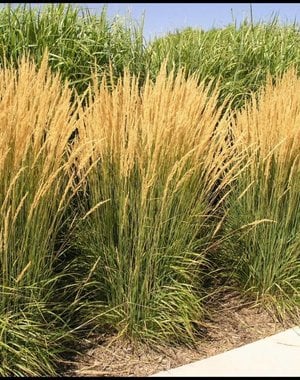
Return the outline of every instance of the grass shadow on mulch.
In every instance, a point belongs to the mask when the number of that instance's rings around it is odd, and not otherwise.
[[[128,341],[116,339],[116,334],[109,332],[98,334],[82,340],[82,345],[76,355],[62,363],[62,375],[68,377],[98,376],[103,377],[133,377],[148,376],[164,370],[174,368],[224,352],[272,335],[296,325],[288,316],[284,321],[280,320],[273,314],[253,303],[245,303],[238,294],[228,293],[220,294],[209,302],[210,313],[206,321],[208,327],[206,331],[193,349],[184,346],[176,347],[157,346],[153,347],[143,344],[133,344]]]

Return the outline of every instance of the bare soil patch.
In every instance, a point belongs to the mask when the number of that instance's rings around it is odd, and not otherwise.
[[[127,341],[116,340],[113,334],[105,334],[93,337],[84,343],[82,353],[73,358],[68,364],[68,368],[64,371],[63,375],[69,377],[80,376],[115,377],[139,377],[152,375],[160,371],[177,367],[221,353],[272,335],[296,325],[288,316],[284,321],[280,321],[272,314],[258,306],[243,303],[240,297],[231,295],[222,297],[222,302],[218,301],[210,315],[207,331],[193,349],[184,346],[174,347],[151,347],[142,344],[134,345]]]

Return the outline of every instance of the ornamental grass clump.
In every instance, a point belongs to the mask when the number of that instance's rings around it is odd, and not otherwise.
[[[75,140],[72,154],[70,150],[70,137],[75,128],[77,116],[74,107],[70,107],[71,91],[67,86],[62,87],[59,75],[53,76],[47,66],[48,55],[45,55],[39,68],[29,59],[22,58],[16,69],[3,67],[0,70],[0,232],[0,376],[31,376],[56,374],[56,366],[59,355],[63,348],[61,343],[67,331],[55,310],[57,297],[56,283],[63,274],[55,274],[54,268],[60,252],[57,242],[58,233],[65,222],[65,212],[73,193],[73,181],[72,166],[75,162],[76,148]]]
[[[291,69],[281,77],[273,78],[269,76],[266,87],[257,95],[253,94],[252,99],[246,108],[237,113],[233,128],[234,138],[239,139],[238,149],[247,149],[248,166],[239,177],[235,184],[234,190],[228,199],[226,230],[230,234],[244,226],[249,225],[243,234],[234,234],[226,241],[225,248],[224,265],[229,270],[224,274],[233,273],[231,277],[239,288],[265,304],[274,306],[282,312],[299,307],[300,297],[300,162],[300,81],[295,70]]]
[[[138,78],[126,72],[111,88],[104,79],[99,84],[95,78],[85,109],[80,116],[79,135],[82,143],[89,147],[90,163],[82,206],[85,213],[82,217],[75,240],[81,254],[80,272],[85,273],[86,283],[80,290],[89,295],[91,316],[100,326],[109,326],[115,329],[120,336],[162,343],[177,342],[192,343],[201,325],[204,311],[203,303],[202,270],[207,270],[205,254],[212,241],[213,232],[220,220],[218,204],[222,201],[219,196],[230,182],[235,168],[228,170],[230,163],[238,160],[230,156],[226,140],[227,129],[226,112],[216,106],[218,91],[199,83],[195,75],[184,80],[185,72],[165,74],[167,69],[163,66],[154,84],[148,77],[143,88],[139,91]]]
[[[168,56],[168,70],[174,68],[178,69],[185,67],[188,73],[199,73],[201,80],[205,78],[219,80],[220,92],[219,100],[221,104],[226,97],[230,97],[232,109],[241,108],[250,97],[252,92],[258,91],[261,86],[265,85],[267,74],[277,75],[282,73],[295,64],[299,73],[300,45],[299,25],[295,24],[282,25],[276,15],[267,22],[258,22],[253,24],[246,19],[239,24],[235,21],[223,28],[215,28],[205,31],[200,29],[188,28],[169,33],[165,36],[154,39],[147,47],[150,56],[149,61],[149,68],[154,78],[159,69],[161,62]]]
[[[143,72],[147,61],[144,43],[142,22],[137,23],[130,17],[109,19],[106,7],[100,7],[101,12],[97,15],[90,12],[87,6],[76,6],[72,4],[45,4],[40,7],[24,3],[17,6],[8,5],[0,8],[0,62],[3,62],[3,56],[12,64],[16,64],[23,54],[30,54],[39,65],[46,48],[49,52],[48,64],[53,71],[59,71],[63,80],[67,79],[77,92],[82,93],[86,90],[91,79],[91,67],[96,66],[99,72],[105,71],[111,62],[115,76],[121,75],[125,66],[129,66],[133,73]]]

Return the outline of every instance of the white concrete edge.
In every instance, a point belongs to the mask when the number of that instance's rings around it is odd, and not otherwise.
[[[175,368],[159,372],[148,377],[153,377],[204,376],[300,376],[300,326],[294,326],[294,327],[282,332],[267,337],[231,350]]]

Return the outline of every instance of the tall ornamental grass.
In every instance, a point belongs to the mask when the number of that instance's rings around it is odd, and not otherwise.
[[[70,107],[71,91],[68,87],[62,87],[58,75],[54,76],[49,72],[46,54],[38,70],[31,60],[24,58],[18,63],[18,69],[2,67],[0,71],[0,265],[0,376],[32,376],[56,374],[56,364],[60,353],[64,350],[62,342],[68,331],[56,312],[56,301],[58,297],[56,285],[60,276],[53,271],[60,252],[57,242],[58,233],[65,222],[65,211],[72,196],[73,175],[71,169],[75,161],[76,149],[70,154],[69,139],[76,125],[76,115],[74,107]]]
[[[67,78],[80,94],[87,88],[91,78],[91,68],[96,66],[99,73],[107,69],[110,61],[115,76],[121,74],[127,65],[133,73],[143,72],[146,61],[143,34],[143,22],[138,23],[129,17],[109,19],[106,11],[106,7],[102,7],[100,14],[96,15],[91,14],[87,7],[80,7],[73,4],[45,4],[40,9],[25,3],[13,8],[10,4],[0,9],[0,63],[4,57],[15,64],[24,53],[33,55],[37,63],[40,63],[45,49],[49,49],[49,65],[54,70],[60,71],[63,80]]]
[[[299,159],[300,149],[300,81],[295,70],[291,69],[281,78],[269,78],[266,86],[260,93],[258,99],[253,93],[251,101],[246,108],[237,113],[233,128],[234,137],[240,141],[239,149],[248,149],[248,166],[239,177],[228,200],[226,231],[233,236],[226,241],[225,248],[224,264],[226,268],[225,276],[232,279],[239,288],[266,305],[275,306],[280,313],[299,307],[300,301],[300,163]],[[245,233],[236,234],[235,231],[246,225]]]
[[[149,68],[154,78],[163,60],[168,56],[168,68],[178,70],[184,66],[189,73],[198,73],[201,79],[206,78],[220,81],[220,104],[229,95],[232,109],[241,108],[250,97],[252,92],[257,90],[266,83],[266,78],[268,73],[275,75],[285,72],[289,67],[295,65],[299,73],[300,51],[300,33],[298,24],[281,25],[277,17],[273,17],[268,23],[259,22],[253,25],[246,20],[239,25],[234,22],[223,28],[213,29],[206,31],[190,28],[173,32],[163,37],[157,38],[147,47],[150,55],[149,62]]]
[[[135,20],[130,16],[109,18],[107,14],[107,7],[99,6],[99,13],[95,15],[88,11],[88,7],[71,4],[45,4],[40,9],[25,3],[14,7],[8,5],[0,9],[0,63],[4,57],[15,63],[24,53],[33,55],[36,61],[40,64],[45,48],[49,49],[49,64],[52,69],[60,71],[63,79],[68,79],[80,94],[86,90],[91,80],[91,67],[96,67],[99,75],[104,74],[111,63],[115,79],[123,73],[124,67],[128,67],[131,73],[139,76],[140,87],[145,81],[147,71],[151,72],[151,79],[155,80],[163,61],[168,57],[168,70],[185,68],[187,73],[197,73],[199,80],[220,81],[219,105],[225,100],[230,95],[232,108],[241,108],[250,97],[251,91],[256,91],[265,84],[268,71],[273,75],[281,74],[292,65],[299,67],[300,57],[300,37],[298,24],[282,25],[276,16],[265,23],[261,22],[253,24],[245,20],[239,26],[235,21],[223,28],[214,28],[206,31],[190,28],[175,31],[151,41],[145,41],[143,34],[143,19]]]
[[[82,153],[91,155],[82,207],[84,212],[75,239],[80,255],[77,265],[85,280],[84,286],[80,285],[82,294],[87,294],[90,300],[86,307],[97,325],[113,327],[120,336],[162,343],[171,342],[192,343],[202,323],[204,310],[203,301],[202,272],[207,271],[206,254],[212,241],[215,228],[219,224],[218,205],[221,201],[217,196],[231,182],[234,169],[226,170],[237,158],[231,157],[225,141],[227,131],[226,112],[221,118],[222,108],[216,108],[218,92],[198,82],[195,76],[184,79],[184,72],[167,74],[163,66],[154,84],[148,77],[143,88],[139,91],[138,78],[125,71],[124,78],[120,78],[111,91],[104,78],[100,84],[95,81],[90,91],[88,103],[80,117],[81,123],[78,128],[81,142],[90,148]]]

